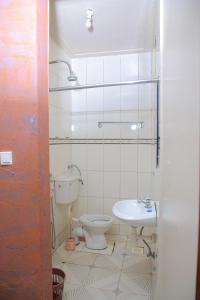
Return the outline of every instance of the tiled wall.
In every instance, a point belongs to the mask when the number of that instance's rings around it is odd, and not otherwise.
[[[55,93],[49,93],[49,135],[51,138],[58,137],[66,137],[70,136],[71,132],[71,97],[70,92],[59,92]],[[50,145],[50,172],[53,177],[57,175],[63,174],[67,170],[67,166],[71,161],[71,145],[56,145],[58,146]],[[55,203],[55,199],[53,199],[54,216],[57,241],[57,245],[59,245],[66,235],[67,221],[67,207],[64,207]],[[50,87],[56,87],[65,85],[69,82],[67,80],[68,72],[67,67],[63,64],[50,65],[50,81],[49,83]],[[69,58],[64,50],[57,45],[51,38],[50,40],[50,60],[62,59],[69,60]],[[51,191],[52,189],[52,183],[51,185]]]
[[[155,146],[150,145],[108,144],[100,143],[102,144],[90,144],[72,145],[72,162],[78,165],[82,171],[84,184],[82,188],[80,199],[74,205],[74,215],[79,216],[84,213],[103,213],[112,215],[112,207],[114,203],[120,199],[133,199],[142,198],[146,196],[152,196],[153,188],[153,181],[155,165]],[[109,138],[120,139],[151,138],[155,138],[155,85],[149,83],[148,85],[100,88],[76,91],[72,91],[72,115],[71,119],[73,127],[72,137],[78,139],[104,139]],[[153,78],[155,72],[152,61],[153,53],[141,53],[137,54],[117,55],[113,56],[73,59],[72,62],[73,68],[78,76],[80,84],[90,84]],[[97,125],[97,121],[144,121],[144,128],[136,131],[131,130],[130,125],[106,125],[100,129]],[[112,234],[130,234],[130,228],[116,220],[110,232]]]

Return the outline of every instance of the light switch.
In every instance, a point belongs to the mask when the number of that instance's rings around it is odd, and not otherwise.
[[[8,151],[6,152],[0,152],[0,164],[3,165],[11,165],[13,164],[12,151]]]

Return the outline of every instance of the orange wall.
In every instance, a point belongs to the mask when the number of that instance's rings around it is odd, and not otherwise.
[[[48,0],[0,0],[0,151],[9,150],[13,151],[14,165],[9,167],[0,166],[0,300],[51,300],[51,256],[50,233],[50,221],[48,140],[48,54],[47,50],[48,44]]]

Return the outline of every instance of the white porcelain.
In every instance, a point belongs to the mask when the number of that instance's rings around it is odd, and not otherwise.
[[[79,176],[75,176],[71,174],[66,174],[68,175],[62,175],[54,178],[54,182],[55,182],[54,186],[55,192],[55,199],[56,203],[60,204],[64,204],[66,205],[71,203],[77,200],[79,196],[80,192],[80,185],[81,185]]]
[[[155,202],[151,200],[152,208],[145,208],[145,204],[136,200],[123,200],[115,203],[112,210],[113,214],[118,218],[131,226],[135,227],[136,226],[155,226],[156,224],[156,213]]]
[[[85,238],[86,242],[86,247],[90,249],[99,250],[101,250],[107,248],[107,242],[105,238],[105,233],[111,226],[113,222],[113,218],[109,216],[105,215],[90,214],[86,214],[82,216],[81,216],[79,220],[79,221],[82,225]]]

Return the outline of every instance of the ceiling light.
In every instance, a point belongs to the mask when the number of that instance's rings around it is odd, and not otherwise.
[[[86,13],[86,19],[87,17],[85,25],[86,27],[89,31],[93,31],[93,21],[94,11],[92,9],[88,9]]]

